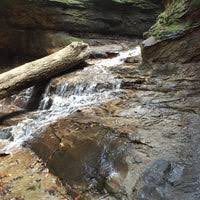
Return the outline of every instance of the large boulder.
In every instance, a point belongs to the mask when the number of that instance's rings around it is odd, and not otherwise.
[[[142,46],[143,52],[143,58],[144,62],[163,62],[161,63],[170,62],[179,62],[183,63],[187,62],[200,61],[200,52],[199,54],[200,44],[199,38],[200,26],[199,22],[200,14],[200,5],[199,1],[191,0],[186,0],[172,1],[166,0],[165,3],[166,9],[159,17],[156,23],[145,35],[148,36],[148,39],[144,41]]]
[[[62,46],[68,45],[74,38],[68,35],[71,34],[87,35],[92,33],[96,34],[133,36],[142,37],[143,32],[147,31],[154,22],[162,7],[158,0],[144,0],[140,1],[132,0],[103,0],[53,0],[39,1],[17,0],[3,0],[0,4],[0,21],[1,25],[0,32],[0,38],[5,38],[0,40],[0,49],[1,53],[15,55],[42,56],[56,50]]]

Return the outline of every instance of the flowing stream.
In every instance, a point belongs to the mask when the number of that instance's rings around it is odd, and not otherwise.
[[[2,132],[7,132],[9,131],[12,135],[13,140],[6,143],[6,144],[1,151],[9,153],[15,149],[20,147],[24,142],[28,140],[35,135],[40,133],[42,129],[46,127],[50,123],[55,122],[59,118],[70,115],[72,113],[85,107],[98,105],[104,102],[115,98],[121,91],[120,86],[122,80],[114,75],[110,69],[118,65],[122,65],[127,57],[135,56],[140,54],[140,47],[138,46],[130,50],[120,52],[119,55],[113,58],[105,59],[98,59],[94,61],[91,60],[90,66],[85,68],[82,70],[74,72],[65,79],[61,80],[56,86],[52,93],[52,84],[53,80],[46,89],[41,102],[38,110],[26,116],[27,117],[16,125],[0,130]],[[61,78],[57,78],[58,80]]]

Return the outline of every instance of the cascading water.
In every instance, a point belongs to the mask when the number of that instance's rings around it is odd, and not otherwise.
[[[5,145],[1,151],[6,152],[12,152],[12,150],[20,146],[26,141],[35,135],[40,133],[43,128],[50,123],[55,122],[59,118],[66,116],[78,110],[88,106],[92,106],[101,104],[101,103],[115,98],[117,94],[121,92],[120,88],[121,80],[114,75],[110,69],[112,67],[123,64],[124,61],[127,57],[139,55],[140,53],[140,47],[135,47],[134,49],[126,51],[120,52],[118,56],[114,58],[106,59],[101,59],[93,61],[88,61],[90,62],[90,66],[80,71],[72,73],[72,75],[68,75],[67,79],[63,78],[56,86],[56,87],[52,93],[52,81],[48,86],[45,93],[38,110],[34,112],[27,116],[24,120],[15,125],[1,131],[7,131],[11,132],[13,140],[9,142]]]

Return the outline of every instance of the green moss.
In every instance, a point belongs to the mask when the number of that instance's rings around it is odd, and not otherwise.
[[[185,19],[185,17],[190,8],[191,4],[191,1],[189,0],[172,0],[170,4],[168,4],[164,12],[160,14],[157,21],[155,25],[152,26],[150,30],[145,34],[148,36],[153,36],[157,38],[163,38],[168,37],[171,35],[173,35],[192,27],[193,26],[192,22],[189,21]],[[199,4],[200,6],[200,0],[193,0],[193,1]]]
[[[191,27],[191,26],[190,22],[173,22],[175,23],[167,24],[157,24],[151,28],[151,29],[148,33],[148,35],[150,35],[160,39],[171,36],[172,35],[177,34],[182,31],[186,30],[186,29]]]

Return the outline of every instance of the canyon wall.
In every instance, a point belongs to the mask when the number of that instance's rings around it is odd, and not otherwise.
[[[144,0],[140,1],[136,0],[73,0],[40,0],[35,1],[21,0],[3,0],[0,4],[0,21],[1,25],[0,32],[0,38],[4,38],[0,42],[0,51],[1,55],[23,55],[33,57],[40,57],[53,52],[58,49],[66,45],[80,37],[84,36],[93,37],[93,34],[100,35],[142,37],[143,33],[149,29],[155,21],[162,8],[162,3],[158,0]],[[77,37],[73,37],[70,35],[76,35]]]

